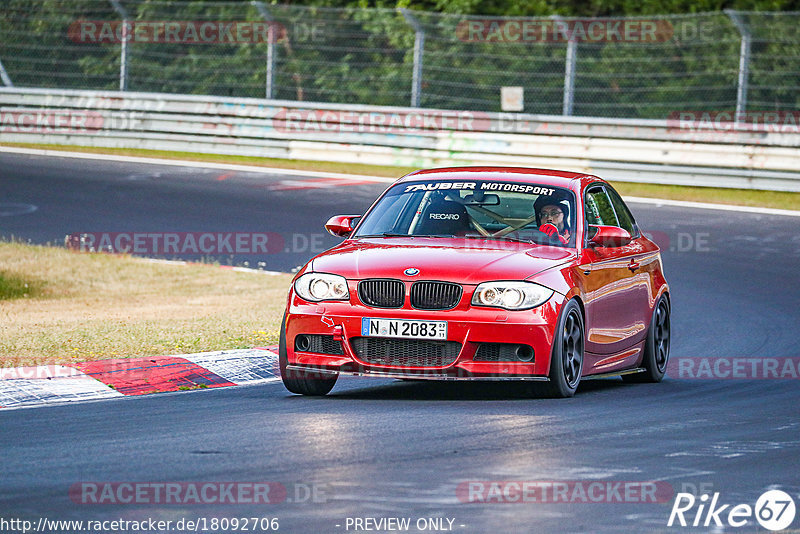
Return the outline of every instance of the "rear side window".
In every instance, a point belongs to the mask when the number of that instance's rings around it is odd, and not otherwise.
[[[586,219],[588,224],[593,225],[600,225],[619,226],[615,212],[610,200],[604,188],[595,188],[586,193]]]
[[[637,235],[635,223],[632,215],[622,199],[617,192],[610,188],[606,188],[619,222],[619,226],[629,232],[633,236]]]

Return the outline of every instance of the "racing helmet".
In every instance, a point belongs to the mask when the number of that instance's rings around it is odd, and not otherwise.
[[[536,218],[537,225],[541,225],[541,219],[540,214],[542,207],[550,205],[555,206],[561,209],[564,217],[564,228],[567,230],[571,230],[570,223],[570,203],[567,197],[561,194],[548,195],[550,196],[543,195],[538,197],[534,203],[533,207]]]

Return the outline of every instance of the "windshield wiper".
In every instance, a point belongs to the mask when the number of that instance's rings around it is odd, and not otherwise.
[[[364,235],[359,235],[354,237],[361,238],[369,238],[390,237],[414,237],[416,236],[406,234],[389,232],[385,232],[380,234]]]
[[[505,240],[522,243],[531,244],[539,244],[535,242],[536,241],[504,236],[495,236],[489,235],[491,236],[468,236],[471,238],[477,238],[489,240]]]
[[[458,237],[452,234],[406,234],[387,232],[381,234],[367,235],[360,235],[355,237],[360,238],[367,238],[390,237],[402,237],[415,238],[422,237],[445,238],[453,238]]]
[[[436,237],[445,238],[453,238],[458,237],[452,234],[415,234],[411,237],[431,237],[438,238]]]

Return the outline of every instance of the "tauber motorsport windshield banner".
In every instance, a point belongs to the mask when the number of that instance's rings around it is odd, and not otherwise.
[[[392,190],[389,194],[397,194],[421,191],[435,191],[458,190],[493,192],[507,192],[551,196],[557,191],[565,191],[559,188],[510,182],[488,181],[434,181],[430,182],[403,184]]]

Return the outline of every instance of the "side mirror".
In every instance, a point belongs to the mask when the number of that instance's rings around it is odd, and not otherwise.
[[[611,247],[619,247],[627,245],[632,241],[632,237],[630,233],[624,229],[615,226],[595,225],[589,225],[590,232],[592,229],[596,230],[594,234],[589,240],[589,244],[594,246]]]
[[[353,231],[357,221],[360,217],[360,215],[337,215],[329,219],[325,225],[325,229],[332,235],[338,237],[348,237]]]

